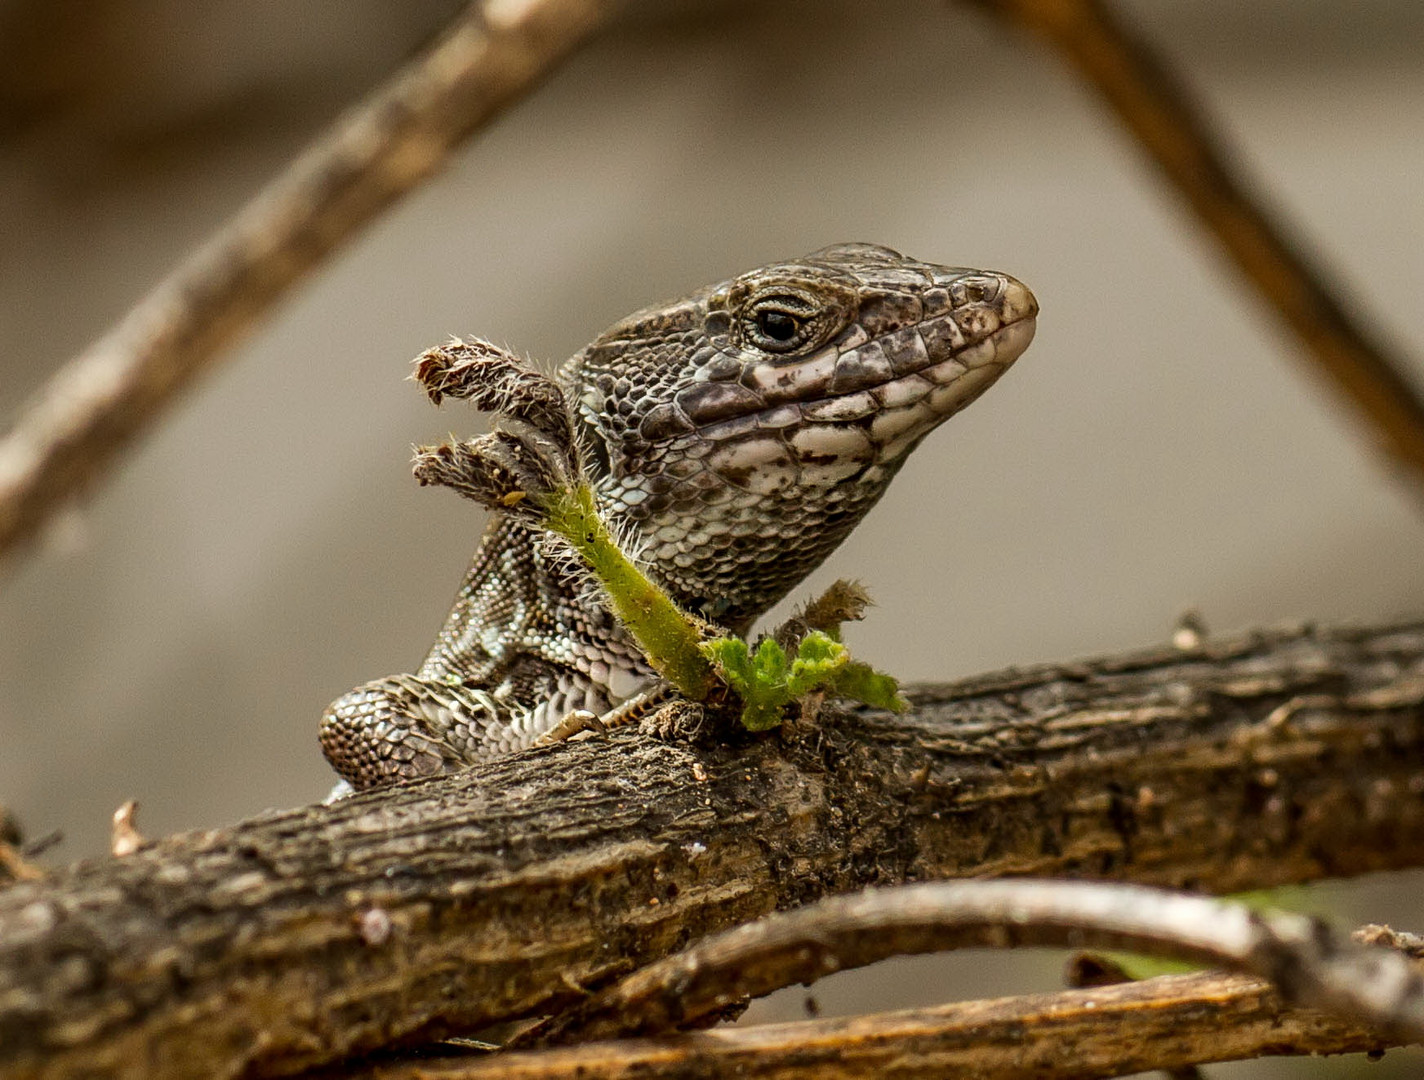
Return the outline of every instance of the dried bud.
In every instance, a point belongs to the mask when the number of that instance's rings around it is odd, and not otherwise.
[[[528,429],[513,431],[499,429],[469,440],[417,448],[412,472],[420,483],[447,486],[489,508],[503,512],[534,527],[540,527],[544,507],[554,495],[571,487],[570,463],[551,441]]]
[[[417,359],[414,377],[425,389],[431,400],[438,405],[446,397],[465,399],[477,408],[523,422],[563,448],[571,456],[573,440],[572,423],[562,390],[553,380],[492,343],[477,339],[452,339],[447,344],[427,350]]]
[[[862,620],[871,601],[868,592],[860,582],[847,579],[837,579],[823,594],[807,603],[799,616],[812,629],[827,631],[837,630],[843,622]]]
[[[860,582],[839,578],[825,592],[796,611],[782,624],[773,631],[773,636],[786,650],[794,652],[803,638],[811,631],[818,630],[838,638],[842,622],[862,620],[871,601],[868,592]]]

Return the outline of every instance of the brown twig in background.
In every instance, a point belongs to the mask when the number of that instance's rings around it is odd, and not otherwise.
[[[1376,924],[1368,924],[1355,931],[1351,938],[1361,943],[1371,945],[1384,945],[1416,960],[1424,959],[1424,934],[1394,930],[1387,926]]]
[[[1175,892],[1119,884],[1021,879],[910,885],[833,898],[726,932],[645,968],[517,1039],[518,1045],[544,1045],[659,1033],[695,1026],[742,1000],[896,956],[974,947],[1075,946],[1116,949],[1221,967],[1269,979],[1287,1001],[1351,1014],[1386,1029],[1424,1039],[1424,980],[1407,958],[1386,948],[1360,945],[1331,934],[1317,919],[1290,913],[1257,913],[1243,905]]]
[[[1410,366],[1390,353],[1345,307],[1328,277],[1291,242],[1236,167],[1208,115],[1160,55],[1113,14],[1104,0],[973,0],[980,5],[1045,37],[1099,94],[1264,299],[1284,319],[1305,347],[1304,354],[1340,398],[1351,404],[1386,455],[1405,472],[1414,487],[1424,490],[1424,398],[1406,373]]]
[[[43,872],[27,860],[23,848],[23,837],[19,824],[4,805],[0,803],[0,885],[12,880],[42,880]]]
[[[94,485],[122,447],[144,430],[170,401],[331,252],[440,167],[459,143],[530,89],[605,19],[612,0],[483,0],[470,5],[435,46],[373,94],[302,155],[231,222],[166,278],[106,335],[57,372],[0,443],[0,558],[37,533],[51,516]]]
[[[1105,955],[1088,952],[1080,952],[1070,957],[1065,969],[1065,983],[1072,988],[1079,989],[1098,988],[1130,983],[1136,981],[1120,963]],[[1208,1060],[1204,1055],[1187,1064],[1171,1063],[1159,1067],[1165,1080],[1206,1080],[1197,1062]]]
[[[851,1017],[723,1029],[705,1032],[582,1044],[578,1046],[463,1059],[392,1062],[341,1073],[346,1080],[696,1080],[733,1075],[744,1080],[838,1080],[871,1075],[886,1080],[1022,1080],[1090,1080],[1155,1070],[1188,1077],[1193,1064],[1249,1059],[1267,1055],[1303,1055],[1377,1052],[1399,1044],[1367,1026],[1326,1014],[1286,1006],[1265,982],[1246,976],[1209,972],[1161,977],[1107,987],[977,1001]]]

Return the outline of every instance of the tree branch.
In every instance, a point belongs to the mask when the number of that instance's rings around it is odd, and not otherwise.
[[[909,885],[830,898],[726,932],[642,969],[585,1002],[518,1036],[515,1046],[539,1046],[660,1033],[703,1025],[739,1002],[891,957],[964,948],[1077,947],[1114,949],[1228,969],[1268,979],[1288,1001],[1348,1014],[1401,1036],[1424,1041],[1424,980],[1406,957],[1388,948],[1356,944],[1339,938],[1315,918],[1286,912],[1257,913],[1243,905],[1169,891],[1117,884],[1025,879]]]
[[[1337,398],[1351,406],[1380,449],[1417,490],[1424,489],[1424,401],[1404,359],[1394,356],[1340,300],[1338,286],[1291,241],[1279,215],[1269,213],[1216,132],[1220,127],[1192,95],[1164,57],[1115,15],[1106,0],[973,0],[980,5],[1046,39],[1101,98],[1269,307],[1290,327],[1303,347],[1302,354]]]
[[[1368,1027],[1333,1015],[1286,1007],[1266,983],[1250,977],[1208,972],[1182,976],[1166,976],[1108,987],[975,1001],[856,1017],[722,1029],[697,1033],[590,1043],[560,1049],[357,1067],[341,1074],[345,1080],[691,1080],[732,1075],[747,1080],[836,1080],[870,1076],[891,1080],[1017,1080],[1089,1080],[1264,1056],[1377,1052],[1399,1043]]]
[[[15,1077],[221,1075],[247,1070],[288,1073],[366,1050],[439,1038],[505,1019],[550,1013],[710,933],[838,892],[917,879],[1021,874],[1088,876],[1226,891],[1424,864],[1424,624],[1371,630],[1281,631],[1204,645],[1008,673],[915,691],[910,715],[826,713],[819,723],[733,746],[666,745],[627,730],[500,759],[452,776],[254,819],[232,828],[169,837],[122,858],[83,864],[0,891],[0,1073]]]
[[[526,93],[606,18],[612,0],[482,0],[471,3],[436,45],[340,121],[201,248],[181,264],[108,333],[55,374],[0,442],[0,559],[36,534],[53,513],[92,487],[126,444],[141,433],[184,388],[211,366],[293,286],[389,206],[434,173],[462,141]]]

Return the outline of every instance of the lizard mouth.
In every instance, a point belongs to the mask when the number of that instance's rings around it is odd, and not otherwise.
[[[1031,345],[1036,329],[1036,313],[1030,313],[997,328],[981,340],[911,374],[888,381],[869,391],[877,407],[868,424],[867,432],[878,448],[876,459],[883,462],[903,455],[927,432],[977,399]]]

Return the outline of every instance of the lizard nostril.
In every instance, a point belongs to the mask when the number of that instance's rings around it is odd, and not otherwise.
[[[1005,282],[997,277],[972,277],[966,279],[964,283],[964,293],[967,302],[976,303],[984,303],[991,302],[998,298]]]

